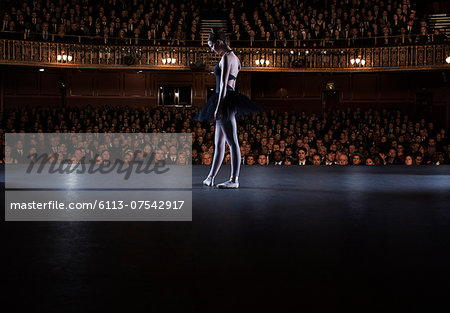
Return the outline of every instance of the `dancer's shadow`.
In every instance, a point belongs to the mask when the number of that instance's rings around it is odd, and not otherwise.
[[[297,192],[302,190],[299,188],[292,188],[279,186],[275,187],[257,186],[240,186],[240,187],[236,189],[231,189],[234,190],[255,190],[280,191],[288,191]],[[194,183],[196,184],[192,184],[192,189],[207,189],[222,190],[221,188],[204,186],[202,183]]]

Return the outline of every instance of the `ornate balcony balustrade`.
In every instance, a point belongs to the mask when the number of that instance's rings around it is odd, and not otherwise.
[[[210,69],[221,58],[205,47],[130,45],[100,45],[77,43],[64,43],[29,41],[22,40],[0,39],[0,64],[4,65],[104,69],[130,69],[143,70],[147,69],[170,70]],[[267,48],[243,47],[234,48],[235,53],[239,56],[243,71],[278,71],[317,72],[332,71],[338,72],[359,71],[375,71],[437,69],[445,69],[449,68],[450,45],[446,44],[433,45],[422,45],[371,47],[359,48],[355,47],[329,48],[265,47]]]

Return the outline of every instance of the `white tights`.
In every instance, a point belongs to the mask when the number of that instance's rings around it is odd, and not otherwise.
[[[231,175],[230,180],[234,183],[239,175],[241,158],[241,153],[238,140],[237,131],[237,123],[234,113],[226,123],[221,120],[216,120],[215,131],[215,150],[210,172],[208,176],[215,177],[219,170],[224,158],[225,152],[225,141],[227,142],[230,148],[231,166]]]

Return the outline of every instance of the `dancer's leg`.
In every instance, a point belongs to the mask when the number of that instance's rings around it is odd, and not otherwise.
[[[219,121],[217,119],[215,126],[215,149],[210,171],[208,176],[213,177],[215,177],[217,174],[223,161],[225,153],[225,135],[223,131],[223,124]]]
[[[231,164],[231,181],[235,183],[235,181],[239,175],[240,170],[241,156],[237,132],[237,124],[236,119],[234,113],[228,122],[223,124],[223,132],[224,130],[226,140],[230,148]]]

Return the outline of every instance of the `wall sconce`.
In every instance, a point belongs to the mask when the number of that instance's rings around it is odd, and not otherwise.
[[[267,66],[271,63],[270,62],[269,60],[265,60],[261,58],[262,59],[259,59],[255,60],[256,65],[259,66]]]
[[[60,62],[64,63],[69,62],[70,62],[74,59],[73,58],[71,55],[67,55],[63,53],[64,54],[57,55],[57,61]]]
[[[358,57],[350,59],[350,62],[352,66],[357,66],[364,67],[366,64],[366,60],[365,60],[360,57]]]
[[[446,63],[449,64],[450,64],[450,57],[449,55],[446,59]]]
[[[176,63],[176,59],[174,58],[166,57],[168,58],[164,58],[163,57],[162,62],[165,66],[165,64],[171,65],[169,64],[174,64]]]

